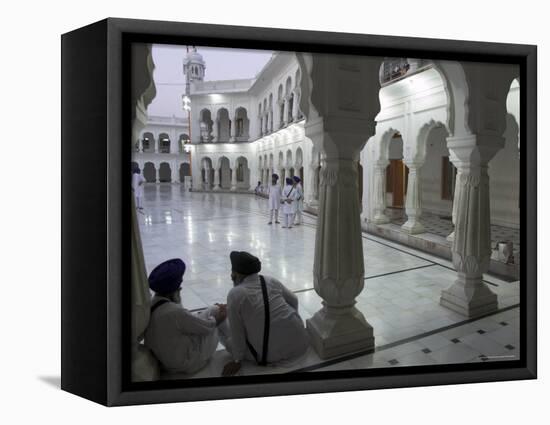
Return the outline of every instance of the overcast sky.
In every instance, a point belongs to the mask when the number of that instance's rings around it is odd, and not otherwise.
[[[183,73],[183,60],[186,54],[186,46],[162,45],[153,45],[152,54],[155,65],[154,76],[157,92],[156,96],[148,109],[148,115],[173,116],[182,117],[181,98],[185,88],[185,77]],[[251,78],[255,77],[272,56],[273,51],[231,49],[203,47],[197,46],[197,50],[203,57],[206,64],[205,81]]]

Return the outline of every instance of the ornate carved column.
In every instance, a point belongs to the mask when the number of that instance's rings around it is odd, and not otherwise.
[[[409,168],[407,191],[405,208],[407,217],[407,220],[401,228],[406,232],[410,234],[417,234],[422,233],[425,231],[420,219],[422,212],[420,179],[418,173],[423,163],[416,161],[405,161],[405,165]]]
[[[306,321],[313,346],[321,358],[327,358],[374,347],[373,328],[355,306],[355,299],[364,288],[364,260],[358,189],[358,162],[360,152],[367,140],[374,134],[375,118],[380,108],[378,97],[379,84],[378,76],[381,60],[374,58],[313,54],[296,54],[301,68],[301,109],[306,116],[305,131],[306,135],[320,151],[324,153],[321,172],[318,215],[313,272],[315,290],[323,300],[321,309]]]
[[[459,181],[460,177],[460,168],[457,168],[457,173],[455,181],[453,200],[452,207],[452,222],[453,226],[455,226],[456,220],[457,205],[457,200],[459,196],[458,193],[460,187],[461,186],[456,183]],[[448,235],[446,239],[451,242],[455,239],[454,238],[455,232],[453,227],[453,231]],[[459,163],[458,162],[458,160],[452,162],[455,164]]]
[[[442,305],[468,317],[474,317],[489,313],[498,309],[497,297],[483,281],[483,275],[489,268],[491,251],[490,204],[489,189],[488,162],[503,145],[504,141],[502,137],[477,136],[473,135],[465,138],[448,138],[448,147],[453,153],[457,160],[455,165],[460,171],[456,181],[455,198],[456,209],[455,236],[451,247],[453,264],[457,271],[457,279],[453,285],[442,292],[440,301]]]
[[[374,164],[374,180],[373,184],[374,188],[372,195],[373,196],[374,214],[372,222],[376,224],[385,224],[390,222],[389,218],[385,215],[386,201],[386,169],[389,164],[389,161],[376,161]]]

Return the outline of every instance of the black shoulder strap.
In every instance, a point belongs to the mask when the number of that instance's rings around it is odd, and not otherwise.
[[[264,305],[264,326],[263,349],[262,358],[259,364],[265,366],[267,363],[268,345],[269,341],[270,323],[270,318],[269,303],[267,289],[264,277],[260,274],[260,278],[262,290]]]
[[[150,315],[152,315],[154,311],[162,305],[167,303],[171,301],[164,299],[162,300],[161,300],[152,306],[151,305]]]

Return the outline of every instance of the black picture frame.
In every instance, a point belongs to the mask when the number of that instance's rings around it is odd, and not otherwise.
[[[537,46],[308,31],[110,18],[62,35],[62,368],[62,389],[105,405],[121,405],[341,391],[527,379],[536,379],[537,297],[536,159],[537,143],[536,125],[537,105]],[[430,58],[518,64],[520,68],[521,91],[520,96],[521,255],[520,324],[521,360],[490,363],[422,366],[354,371],[322,372],[312,374],[236,377],[201,380],[130,383],[129,378],[129,328],[128,298],[129,294],[129,202],[130,150],[127,142],[131,135],[129,45],[134,42],[200,45],[241,48],[355,54],[378,56]]]

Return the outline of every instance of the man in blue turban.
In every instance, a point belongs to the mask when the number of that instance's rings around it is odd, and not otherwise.
[[[229,254],[232,270],[231,275],[234,285],[227,297],[227,319],[220,327],[220,336],[221,342],[234,359],[226,364],[222,372],[223,377],[233,375],[239,371],[243,360],[253,361],[260,365],[289,363],[305,354],[309,346],[309,340],[302,320],[298,313],[298,298],[280,282],[272,277],[259,274],[261,270],[261,261],[251,253],[234,251]]]
[[[171,259],[160,264],[149,274],[149,286],[155,293],[151,305],[150,321],[145,332],[145,345],[150,348],[160,363],[163,371],[170,373],[176,373],[193,374],[206,365],[216,349],[218,342],[218,327],[226,317],[226,306],[222,304],[211,306],[195,314],[182,307],[180,294],[183,275],[186,268],[185,263],[180,259]]]

